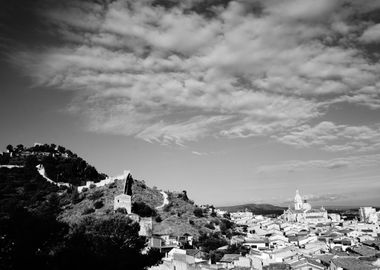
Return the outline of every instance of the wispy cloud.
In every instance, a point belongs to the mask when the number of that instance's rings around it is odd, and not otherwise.
[[[335,194],[330,193],[326,194],[302,194],[303,199],[304,199],[310,202],[319,203],[328,203],[340,200],[349,198],[349,195],[347,194]],[[294,198],[288,198],[282,203],[287,204],[285,203],[291,204],[294,202]]]
[[[307,171],[313,169],[327,169],[331,170],[343,168],[353,168],[374,167],[378,167],[380,163],[380,154],[375,154],[371,155],[367,155],[353,156],[338,158],[328,159],[304,160],[292,160],[285,162],[277,164],[271,165],[264,165],[257,168],[257,173],[267,173],[281,171],[286,171],[290,172],[297,171]]]
[[[192,151],[191,153],[195,155],[202,156],[208,155],[208,153],[204,152]]]
[[[71,1],[54,5],[45,4],[39,12],[45,19],[52,35],[59,38],[59,44],[19,49],[8,55],[11,62],[33,78],[36,84],[72,91],[76,97],[69,109],[86,117],[89,129],[98,132],[124,134],[152,142],[182,144],[208,136],[238,138],[254,136],[271,136],[284,143],[300,146],[319,145],[330,151],[357,149],[365,150],[371,143],[379,143],[379,127],[349,127],[326,122],[314,127],[306,123],[323,115],[333,103],[349,102],[375,109],[380,108],[379,90],[380,66],[369,59],[364,48],[357,44],[377,42],[377,26],[362,19],[352,21],[351,17],[364,18],[365,13],[380,7],[370,0],[359,4],[354,1],[326,0],[318,1],[304,0],[270,1],[226,1],[225,6],[209,0],[207,5],[200,1],[187,1],[167,6],[168,1],[114,1],[101,4],[83,1]],[[338,138],[348,139],[347,143],[329,144]],[[349,132],[361,135],[365,133],[370,137],[355,138]],[[327,128],[322,138],[316,136]]]
[[[317,146],[325,150],[333,152],[344,151],[350,151],[354,150],[364,152],[362,151],[376,150],[380,149],[380,124],[375,124],[371,126],[360,126],[338,125],[328,121],[324,121],[314,126],[304,125],[297,127],[283,135],[275,135],[274,137],[281,142],[287,144],[294,145],[298,147],[306,147]]]

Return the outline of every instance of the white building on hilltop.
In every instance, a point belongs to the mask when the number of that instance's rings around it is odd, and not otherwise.
[[[283,220],[292,222],[307,223],[325,223],[329,221],[327,211],[322,207],[319,209],[312,208],[310,204],[305,200],[303,200],[298,190],[296,190],[296,194],[294,200],[294,208],[289,207],[288,209],[284,211],[283,215],[281,216]]]

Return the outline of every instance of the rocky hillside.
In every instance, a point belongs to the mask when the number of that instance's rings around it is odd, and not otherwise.
[[[164,191],[168,196],[169,203],[163,207],[157,208],[163,204],[164,197],[160,190],[147,186],[144,181],[134,180],[132,202],[133,206],[132,211],[140,205],[147,205],[151,210],[147,216],[152,216],[153,220],[153,233],[158,234],[164,234],[168,233],[172,235],[179,236],[188,233],[197,237],[202,233],[207,233],[221,231],[225,233],[232,233],[225,231],[229,230],[223,225],[227,220],[219,218],[214,214],[208,212],[212,210],[198,208],[183,192],[174,192]],[[101,187],[94,187],[72,197],[72,203],[65,206],[59,218],[64,221],[70,223],[77,223],[86,217],[107,218],[107,215],[113,212],[113,207],[114,197],[122,193],[124,185],[124,180],[120,179],[111,184]]]

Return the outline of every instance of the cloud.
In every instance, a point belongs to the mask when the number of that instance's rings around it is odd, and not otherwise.
[[[380,65],[371,61],[358,44],[367,38],[371,29],[364,20],[352,22],[349,18],[379,8],[369,1],[359,5],[352,1],[348,3],[339,0],[327,1],[296,0],[286,1],[227,1],[223,6],[217,2],[186,1],[179,4],[147,1],[112,1],[101,4],[84,1],[73,1],[51,5],[47,3],[38,12],[45,20],[49,36],[57,39],[56,43],[41,46],[18,48],[8,55],[9,61],[33,79],[35,84],[74,92],[75,97],[70,106],[70,111],[85,116],[88,130],[132,136],[151,142],[182,144],[209,136],[217,137],[242,138],[253,136],[271,136],[284,143],[300,146],[319,145],[330,151],[349,149],[365,149],[373,138],[363,138],[363,146],[351,143],[326,145],[336,140],[335,131],[340,132],[348,127],[330,125],[311,127],[308,122],[324,115],[331,105],[348,102],[374,109],[380,108],[379,90]],[[361,143],[362,140],[353,139],[354,143]],[[324,137],[315,137],[322,132]]]
[[[360,38],[361,41],[365,43],[370,43],[374,42],[375,43],[380,42],[380,24],[376,24],[367,28],[363,33]]]
[[[208,153],[204,152],[192,151],[191,153],[195,155],[202,156],[208,155]]]
[[[347,194],[336,194],[328,193],[326,194],[302,194],[303,199],[307,200],[309,202],[321,202],[321,203],[337,201],[343,199],[347,198],[350,196]],[[294,198],[289,198],[285,200],[284,203],[294,203]]]
[[[306,147],[317,146],[324,150],[333,152],[344,151],[350,151],[355,150],[360,152],[380,149],[380,125],[376,124],[371,126],[358,126],[338,125],[328,121],[324,121],[314,126],[304,125],[296,128],[282,136],[273,136],[278,140],[283,143],[296,146],[297,147]]]
[[[270,165],[263,165],[258,167],[256,171],[259,173],[266,173],[287,171],[288,172],[302,171],[306,171],[314,169],[332,170],[336,170],[344,168],[358,168],[356,169],[367,167],[378,167],[380,163],[380,154],[375,154],[371,155],[364,155],[344,157],[338,158],[328,159],[302,160],[292,160],[278,164]]]

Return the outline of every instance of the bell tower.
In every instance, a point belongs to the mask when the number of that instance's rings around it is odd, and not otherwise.
[[[297,188],[296,193],[294,200],[294,206],[295,210],[302,210],[303,208],[303,201],[301,195],[300,196],[299,191]]]

